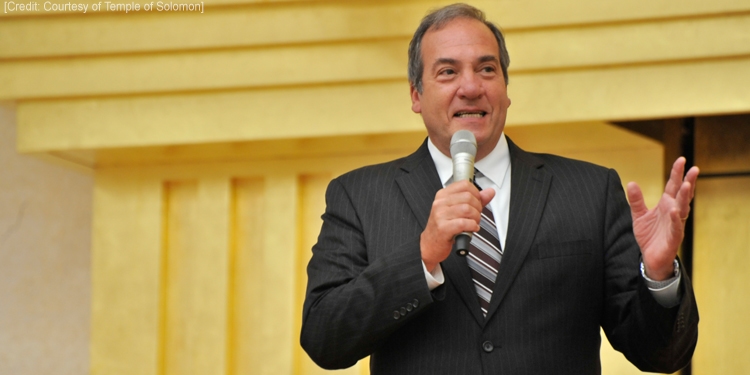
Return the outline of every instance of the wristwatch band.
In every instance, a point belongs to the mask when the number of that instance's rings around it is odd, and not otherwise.
[[[642,277],[646,280],[648,287],[652,289],[660,289],[665,287],[671,284],[680,274],[680,269],[678,259],[674,259],[674,277],[661,281],[656,281],[651,279],[646,275],[644,263],[641,260],[640,268]]]

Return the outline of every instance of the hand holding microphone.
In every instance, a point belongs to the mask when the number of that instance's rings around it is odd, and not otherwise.
[[[420,247],[422,259],[428,272],[432,272],[435,267],[449,256],[455,247],[458,256],[467,255],[472,232],[478,231],[482,209],[494,196],[494,190],[489,188],[479,192],[472,182],[474,171],[474,159],[478,149],[474,136],[471,132],[465,130],[458,132],[454,135],[450,146],[453,162],[453,183],[438,191],[435,197],[426,226],[420,237]]]

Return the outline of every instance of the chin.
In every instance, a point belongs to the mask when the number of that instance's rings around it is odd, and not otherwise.
[[[480,146],[486,144],[493,143],[492,147],[494,147],[496,143],[500,140],[502,132],[502,131],[496,134],[487,134],[480,136],[474,135],[477,139],[477,145]]]

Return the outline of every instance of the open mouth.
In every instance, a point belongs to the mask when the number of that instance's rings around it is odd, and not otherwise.
[[[484,111],[459,111],[453,115],[454,117],[463,118],[479,118],[483,117],[488,113]]]

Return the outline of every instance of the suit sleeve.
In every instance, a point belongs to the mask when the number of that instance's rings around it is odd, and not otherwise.
[[[432,295],[427,286],[421,261],[418,234],[412,238],[404,238],[395,248],[377,256],[367,248],[373,247],[378,238],[368,238],[363,228],[363,217],[369,215],[367,225],[377,225],[378,212],[359,212],[349,193],[339,179],[331,182],[326,193],[326,211],[323,217],[323,225],[308,268],[308,285],[304,304],[301,337],[301,345],[317,365],[329,369],[346,368],[375,351],[393,333],[433,302]]]
[[[699,317],[691,284],[686,274],[682,273],[681,284],[681,304],[672,308],[663,308],[653,297],[639,272],[640,250],[635,240],[632,229],[632,219],[619,177],[610,169],[608,180],[608,198],[605,216],[605,302],[602,326],[612,346],[623,353],[630,362],[643,371],[671,373],[687,365],[691,358],[697,342],[698,326]]]

